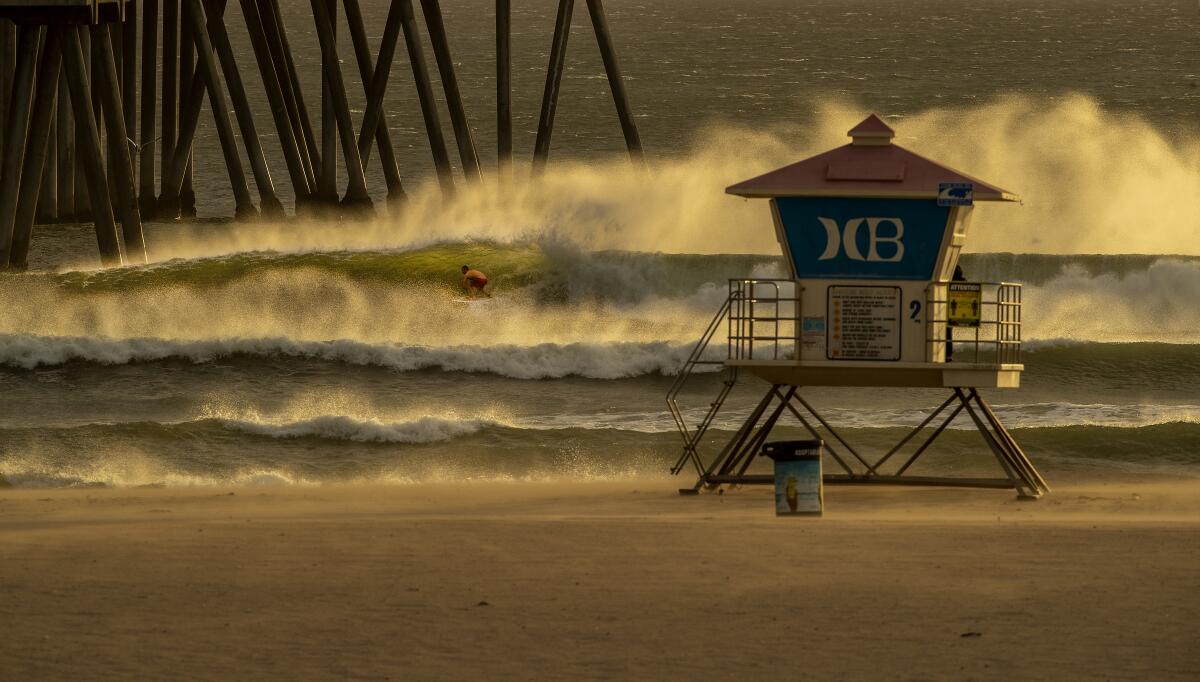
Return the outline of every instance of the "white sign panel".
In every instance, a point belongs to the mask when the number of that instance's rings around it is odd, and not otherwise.
[[[828,331],[827,358],[833,360],[871,360],[894,361],[900,359],[901,290],[897,287],[885,286],[830,286],[828,290],[827,325]]]

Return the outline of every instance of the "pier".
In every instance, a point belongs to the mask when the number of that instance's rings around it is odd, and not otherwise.
[[[449,200],[460,184],[480,181],[485,171],[455,70],[452,36],[447,32],[439,0],[391,0],[379,45],[372,47],[358,0],[310,0],[308,15],[285,17],[278,0],[238,0],[244,26],[228,26],[225,19],[228,0],[0,0],[0,269],[25,270],[35,225],[57,222],[94,222],[101,264],[111,266],[147,262],[143,221],[195,217],[194,160],[196,133],[205,109],[210,111],[235,204],[233,219],[278,219],[289,211],[278,195],[263,140],[278,144],[294,198],[294,215],[366,217],[403,210],[406,193],[384,103],[397,51],[403,39],[439,186]],[[532,174],[543,173],[549,157],[575,2],[559,0],[532,156]],[[511,0],[495,0],[497,172],[502,180],[511,177],[514,154],[512,139]],[[602,0],[586,0],[587,18],[593,28],[628,154],[635,163],[642,163],[642,146]],[[304,96],[295,58],[298,49],[320,53],[321,98],[311,109]],[[367,102],[358,118],[351,108],[345,69],[354,69]],[[459,164],[455,173],[434,87],[436,70]],[[247,95],[247,79],[260,78],[270,111],[254,110]],[[387,196],[370,196],[367,179],[372,171],[383,174]],[[244,30],[253,54],[236,53],[229,32]],[[300,44],[300,23],[311,22],[316,44]],[[349,34],[351,45],[338,44],[338,34]],[[432,48],[432,65],[426,55],[425,39]]]

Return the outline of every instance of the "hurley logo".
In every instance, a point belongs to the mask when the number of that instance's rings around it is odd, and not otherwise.
[[[904,227],[902,220],[897,217],[880,217],[854,218],[847,221],[844,227],[840,227],[835,220],[824,217],[817,217],[826,231],[827,241],[825,250],[817,260],[828,260],[836,258],[842,249],[850,260],[874,262],[900,262],[903,258],[906,251],[903,243]],[[865,257],[859,248],[857,240],[858,233],[865,222],[868,232],[868,248]],[[886,256],[880,255],[878,247],[882,243],[893,244],[893,252]],[[880,225],[890,225],[890,235],[879,235]]]

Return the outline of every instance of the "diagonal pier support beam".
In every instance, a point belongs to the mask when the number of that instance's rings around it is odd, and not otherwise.
[[[96,68],[100,78],[93,88],[99,92],[108,138],[117,142],[110,145],[109,171],[112,177],[121,220],[126,262],[143,263],[148,262],[136,194],[132,162],[129,154],[128,133],[125,123],[119,80],[111,37],[111,30],[119,30],[120,24],[95,24],[91,28],[92,41],[100,58]]]
[[[305,204],[315,189],[297,139],[297,133],[293,127],[287,104],[273,59],[269,42],[257,4],[252,0],[240,0],[240,5],[267,97],[296,200],[297,206]]]
[[[427,66],[411,0],[392,0],[401,6],[401,21],[410,63],[414,76],[421,109],[440,186],[445,196],[450,198],[454,193],[454,185],[452,172]]]
[[[15,223],[18,200],[22,182],[22,169],[32,105],[36,63],[44,28],[34,25],[23,25],[18,28],[17,52],[7,114],[5,118],[6,132],[0,164],[0,267],[7,267]]]
[[[82,37],[87,31],[86,27],[79,27],[66,33],[63,59],[76,121],[83,134],[77,141],[77,154],[87,180],[101,260],[104,267],[122,265],[122,256],[107,185],[107,179],[102,160],[98,128],[92,105],[92,96],[82,45]]]
[[[368,92],[368,108],[374,102],[373,89],[380,68],[390,72],[393,62],[399,22],[399,11],[395,3],[391,6],[385,27],[377,65],[373,64],[365,30],[365,26],[358,0],[343,0],[346,18],[362,84],[372,84],[372,90]],[[403,204],[406,198],[394,149],[387,123],[382,95],[378,101],[378,122],[374,128],[373,137],[379,150],[381,164],[388,193],[388,204],[393,205]],[[360,134],[359,148],[365,167],[369,162],[372,137]],[[392,35],[391,57],[385,60],[383,55],[390,31]],[[396,13],[395,27],[392,23],[392,12]],[[364,114],[364,131],[367,126]]]
[[[378,53],[376,66],[372,67],[368,64],[367,69],[360,69],[366,91],[366,107],[358,138],[359,153],[365,165],[369,160],[372,146],[377,140],[384,114],[384,101],[399,35],[402,9],[399,3],[392,3],[385,24]],[[355,0],[347,0],[353,5]]]
[[[442,84],[461,160],[463,171],[468,181],[478,181],[482,178],[479,160],[473,135],[462,100],[448,38],[444,25],[439,0],[420,0]]]
[[[332,17],[329,12],[327,0],[311,0],[319,41],[321,46],[323,68],[328,82],[331,105],[336,119],[348,178],[348,186],[343,205],[367,211],[372,209],[373,203],[366,188],[365,174],[355,134],[336,46],[336,39]]]
[[[190,86],[180,125],[180,133],[172,163],[172,174],[164,180],[164,196],[170,199],[179,198],[186,187],[186,175],[205,92],[207,88],[218,135],[235,199],[235,218],[244,219],[255,217],[257,212],[250,195],[244,169],[237,151],[228,108],[217,72],[211,40],[207,29],[208,19],[200,0],[184,0],[184,22],[189,28],[197,47],[198,63],[196,71],[189,80]]]
[[[43,172],[46,165],[48,147],[57,96],[64,28],[60,26],[50,26],[47,31],[41,49],[29,128],[25,148],[20,184],[20,190],[10,243],[6,245],[0,236],[0,268],[7,267],[18,270],[26,269],[30,243],[43,183]]]
[[[321,166],[320,152],[317,146],[311,119],[308,112],[298,74],[293,57],[281,11],[277,0],[259,0],[260,15],[270,41],[276,69],[284,94],[287,99],[293,127],[304,151],[310,174],[310,181],[314,192],[318,191],[319,184],[316,172]]]
[[[573,9],[573,0],[559,0],[558,10],[551,48],[535,144],[533,163],[533,171],[536,176],[543,172],[549,153],[560,86],[563,71]]]
[[[140,159],[139,168],[139,206],[144,218],[153,218],[156,212],[155,177],[155,165],[154,160],[156,147],[155,132],[155,119],[157,95],[156,82],[159,0],[142,0],[143,14],[141,80],[141,115],[138,147]]]
[[[629,155],[632,161],[639,164],[644,163],[644,158],[642,146],[616,53],[615,47],[609,27],[602,0],[586,0],[587,5],[616,109]]]
[[[279,217],[284,215],[283,206],[276,194],[273,182],[255,123],[252,111],[223,18],[226,0],[215,0],[212,5],[212,20],[208,21],[209,36],[218,58],[229,93],[260,198],[260,208],[262,216]]]

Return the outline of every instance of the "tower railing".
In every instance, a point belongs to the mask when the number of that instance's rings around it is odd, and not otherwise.
[[[949,361],[979,363],[1010,364],[1022,364],[1022,284],[1002,282],[933,282],[926,288],[926,326],[927,360],[931,362],[944,362]],[[969,288],[977,288],[979,308],[964,315],[956,314],[955,308],[968,299],[951,296],[951,288],[957,285]],[[963,318],[973,318],[965,323]]]
[[[774,360],[796,359],[801,333],[801,318],[800,287],[793,279],[730,279],[729,284],[728,359],[745,360],[751,359]]]

